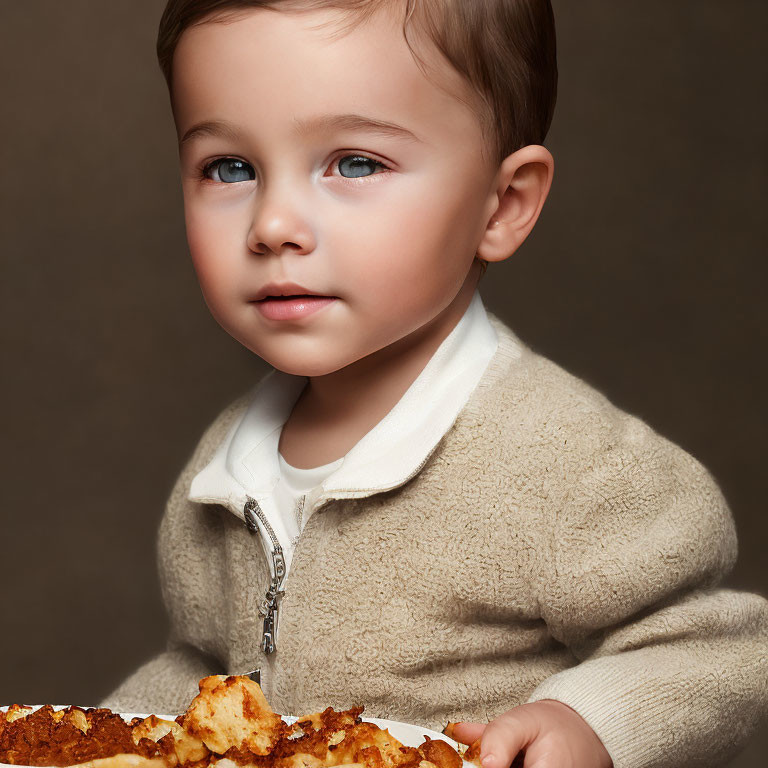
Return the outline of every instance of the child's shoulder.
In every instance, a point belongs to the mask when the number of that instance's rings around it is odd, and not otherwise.
[[[473,408],[483,423],[496,425],[494,429],[484,430],[500,449],[489,452],[498,456],[500,464],[522,456],[529,467],[560,476],[567,484],[588,482],[595,487],[608,485],[633,486],[636,493],[652,485],[684,483],[705,493],[719,495],[717,485],[708,470],[686,450],[658,432],[640,417],[622,409],[597,388],[526,345],[500,319],[488,314],[499,336],[499,355],[489,366],[484,389],[478,392]]]
[[[624,429],[629,421],[640,422],[638,418],[618,407],[597,387],[567,370],[555,361],[536,351],[525,343],[499,318],[488,312],[489,318],[499,337],[499,348],[489,367],[486,376],[484,407],[503,418],[512,419],[528,416],[530,428],[539,431],[555,430],[561,431],[569,426],[581,431],[589,427]]]
[[[598,389],[519,341],[509,328],[494,318],[502,352],[513,344],[519,348],[515,361],[488,370],[489,387],[481,394],[476,409],[484,418],[471,423],[473,439],[488,440],[482,452],[486,459],[483,465],[496,479],[494,485],[504,487],[510,497],[517,500],[516,489],[521,488],[550,521],[557,536],[577,550],[589,550],[597,540],[610,551],[606,542],[614,539],[642,559],[649,546],[675,557],[699,558],[719,574],[732,566],[736,555],[736,537],[733,518],[717,481],[699,460],[637,416],[622,410]]]

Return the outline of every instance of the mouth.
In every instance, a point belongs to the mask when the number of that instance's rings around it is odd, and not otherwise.
[[[256,301],[256,303],[262,303],[268,301],[283,301],[299,299],[324,298],[336,298],[336,297],[313,294],[296,294],[294,295],[283,295],[267,296]]]
[[[291,281],[272,281],[263,285],[261,289],[256,293],[252,295],[250,301],[255,303],[277,301],[305,300],[337,298],[337,297],[317,293],[298,283]]]
[[[251,302],[257,306],[257,311],[270,321],[297,321],[314,314],[335,303],[338,297],[314,294],[291,294],[289,295],[268,295],[261,299],[256,299]]]

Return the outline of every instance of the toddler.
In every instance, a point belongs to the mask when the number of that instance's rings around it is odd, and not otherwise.
[[[553,116],[557,80],[554,25],[549,0],[170,0],[162,17],[157,48],[177,126],[188,244],[206,303],[222,328],[272,367],[265,377],[223,411],[205,433],[171,493],[158,538],[161,583],[172,629],[167,650],[140,668],[101,704],[127,711],[180,712],[204,675],[256,673],[274,710],[288,714],[365,704],[366,714],[444,728],[465,744],[480,738],[484,768],[507,768],[520,752],[527,768],[633,768],[723,764],[753,731],[768,702],[768,603],[761,597],[717,587],[737,557],[733,520],[717,485],[700,463],[577,378],[530,349],[483,304],[477,286],[487,265],[510,258],[534,227],[553,181],[553,158],[542,144]]]

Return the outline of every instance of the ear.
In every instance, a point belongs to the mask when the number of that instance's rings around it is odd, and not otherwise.
[[[554,172],[554,160],[551,154],[545,147],[538,145],[528,145],[505,158],[499,168],[495,190],[489,201],[489,220],[477,249],[477,256],[481,259],[490,262],[502,261],[512,255],[524,241],[537,221],[550,189]]]

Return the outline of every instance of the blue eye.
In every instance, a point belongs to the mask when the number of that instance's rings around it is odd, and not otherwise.
[[[354,178],[373,175],[365,172],[367,168],[372,168],[374,173],[377,166],[387,168],[383,164],[371,158],[355,155],[348,155],[338,159],[338,166],[340,171],[342,171],[341,175],[347,178]],[[350,174],[346,174],[341,170],[345,165]],[[344,161],[351,161],[346,163]]]
[[[250,164],[236,158],[226,157],[214,160],[204,166],[200,173],[201,179],[229,184],[255,180],[255,171]],[[377,168],[388,170],[390,169],[381,162],[362,155],[347,155],[338,159],[336,163],[343,178],[360,178],[375,175]]]
[[[234,183],[253,180],[255,179],[255,174],[251,166],[244,161],[233,158],[220,158],[209,163],[205,168],[203,174],[204,178],[211,178],[210,173],[216,169],[220,178],[212,180],[227,183]]]

